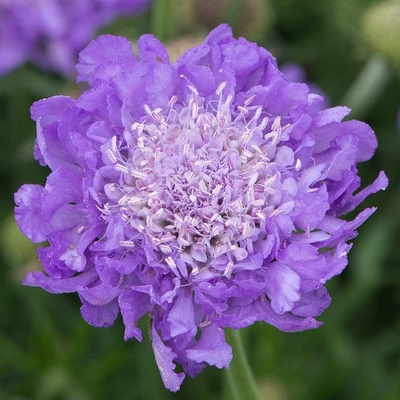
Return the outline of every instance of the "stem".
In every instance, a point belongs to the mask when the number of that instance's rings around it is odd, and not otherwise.
[[[340,103],[347,106],[352,109],[352,118],[361,119],[378,100],[390,78],[390,70],[384,59],[378,55],[373,55],[368,61],[357,78],[350,87]]]
[[[242,0],[230,0],[225,8],[224,13],[225,20],[226,20],[233,30],[235,32],[237,31],[239,23],[240,10],[242,5]]]
[[[241,335],[239,330],[226,329],[225,334],[228,342],[232,346],[233,352],[233,359],[228,370],[226,369],[227,380],[232,392],[233,400],[261,400],[245,351],[245,350]]]
[[[151,31],[160,41],[164,42],[172,37],[172,21],[174,0],[153,0],[153,4],[151,14]]]

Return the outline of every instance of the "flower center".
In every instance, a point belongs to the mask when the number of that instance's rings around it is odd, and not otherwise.
[[[134,123],[119,144],[114,136],[106,152],[109,159],[119,174],[118,182],[108,183],[105,187],[107,202],[102,210],[104,215],[119,215],[125,223],[140,233],[121,242],[121,246],[133,247],[141,240],[158,250],[169,267],[174,268],[178,259],[184,262],[193,275],[210,268],[228,276],[234,264],[244,259],[253,251],[252,244],[257,238],[267,215],[273,214],[280,199],[274,186],[279,174],[268,158],[274,156],[281,129],[279,116],[271,125],[267,117],[261,118],[262,108],[250,107],[251,98],[232,116],[231,95],[222,101],[223,83],[216,91],[220,99],[206,104],[194,89],[188,105],[178,105],[175,95],[169,102],[170,109],[168,115],[164,115],[161,109],[151,110],[148,106],[144,107],[147,115],[141,122]],[[262,134],[268,124],[272,127],[268,134]]]

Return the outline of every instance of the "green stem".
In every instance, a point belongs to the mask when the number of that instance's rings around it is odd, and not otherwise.
[[[261,400],[246,354],[241,335],[239,330],[226,329],[225,333],[228,343],[232,346],[233,352],[233,359],[228,370],[226,369],[227,380],[232,393],[231,394],[233,400]]]
[[[153,0],[153,4],[151,14],[151,31],[160,41],[164,42],[172,37],[172,29],[173,31],[172,21],[174,5],[174,0]]]
[[[224,15],[226,21],[232,28],[235,33],[238,30],[240,12],[243,0],[230,0],[227,6],[225,6]]]
[[[345,105],[352,109],[351,118],[362,119],[369,110],[378,100],[390,78],[390,70],[385,60],[378,55],[373,55],[368,61],[357,78],[350,87],[340,103],[340,104]]]

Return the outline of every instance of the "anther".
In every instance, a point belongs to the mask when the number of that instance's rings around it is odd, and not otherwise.
[[[175,267],[176,269],[176,264],[173,259],[169,256],[165,258],[165,260],[167,264],[169,267],[174,269]]]
[[[135,243],[133,241],[129,240],[123,240],[119,242],[120,246],[123,247],[131,248],[135,247]]]
[[[225,88],[227,84],[226,80],[225,82],[224,80],[217,88],[215,92],[216,94],[220,96]]]

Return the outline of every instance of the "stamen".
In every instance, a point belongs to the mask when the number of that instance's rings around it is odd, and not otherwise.
[[[255,93],[254,95],[253,95],[246,99],[244,103],[245,107],[246,107],[252,103],[257,96]]]
[[[265,129],[269,121],[269,118],[268,117],[264,117],[262,120],[262,121],[258,128],[262,131]]]
[[[161,251],[165,254],[170,254],[172,251],[171,247],[167,245],[163,244],[159,244],[161,245],[159,246]]]
[[[234,264],[232,261],[229,261],[226,268],[225,269],[223,275],[224,276],[229,278],[231,275]]]
[[[221,185],[223,184],[219,184],[212,190],[212,194],[215,196],[217,196],[220,192],[223,186]]]
[[[135,247],[135,243],[133,241],[129,240],[123,240],[119,242],[120,246],[123,247],[131,248]]]
[[[238,114],[232,119],[231,108],[234,98],[232,92],[223,97],[227,82],[221,82],[215,92],[221,98],[206,103],[192,83],[182,75],[191,93],[185,104],[175,95],[170,98],[167,109],[156,108],[152,110],[148,104],[143,105],[145,116],[131,125],[131,133],[125,135],[118,144],[116,135],[111,139],[106,154],[120,175],[117,186],[104,188],[108,202],[103,207],[97,206],[103,219],[118,215],[126,225],[136,231],[139,241],[132,239],[120,240],[119,245],[129,250],[146,238],[158,253],[159,259],[177,274],[185,275],[181,269],[178,273],[175,255],[179,255],[183,261],[188,274],[197,275],[204,272],[230,277],[234,269],[234,261],[229,261],[224,270],[213,267],[216,258],[222,256],[237,260],[252,249],[253,243],[257,238],[255,226],[259,226],[272,209],[270,216],[285,211],[268,204],[269,196],[276,192],[271,186],[280,173],[271,169],[265,151],[272,144],[253,140],[268,126],[269,118],[265,116],[261,119],[263,108],[259,106],[249,106],[258,95],[249,96],[237,110]],[[282,130],[280,117],[276,117],[269,133],[264,135],[265,140],[277,141]]]
[[[242,114],[247,115],[249,114],[249,112],[245,107],[241,106],[237,106],[237,110],[238,108],[239,110]]]
[[[108,157],[113,164],[117,163],[117,159],[113,151],[109,148],[107,148],[106,153]]]
[[[175,95],[173,95],[169,101],[168,104],[168,105],[171,109],[177,101],[178,99],[179,98]]]
[[[152,112],[150,108],[147,104],[144,104],[143,107],[147,115],[148,114],[150,116],[152,116]]]
[[[225,82],[224,80],[217,88],[215,92],[216,94],[220,96],[225,88],[227,84],[226,80]]]
[[[145,180],[147,176],[148,175],[139,171],[133,170],[129,171],[128,169],[127,172],[130,172],[131,175],[139,179],[141,179]]]
[[[167,264],[170,268],[174,269],[176,268],[176,264],[174,260],[169,256],[165,258],[165,260]]]
[[[124,173],[129,174],[130,171],[129,170],[126,166],[119,163],[115,164],[115,169],[119,171]]]

